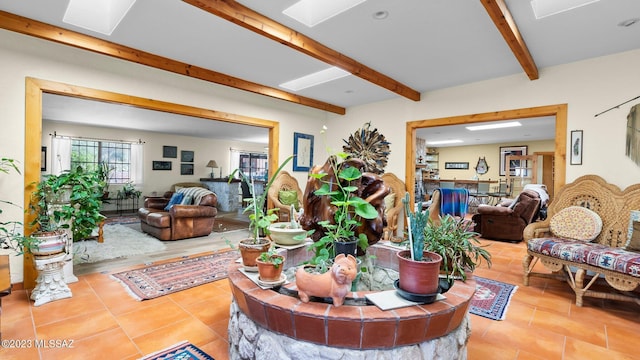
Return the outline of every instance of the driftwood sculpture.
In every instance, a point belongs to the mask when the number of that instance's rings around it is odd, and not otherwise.
[[[351,157],[338,165],[338,172],[346,167],[356,167],[363,172],[356,185],[359,189],[352,194],[369,202],[378,211],[378,217],[370,220],[364,219],[358,219],[361,224],[355,231],[356,236],[361,233],[366,235],[370,246],[380,240],[385,226],[384,207],[384,198],[390,191],[383,181],[380,176],[372,173],[364,172],[365,164],[362,160]],[[331,204],[331,199],[327,196],[318,196],[314,192],[321,187],[323,183],[335,184],[338,180],[331,165],[331,161],[336,161],[335,157],[330,157],[323,166],[315,165],[310,172],[316,174],[323,173],[327,174],[322,180],[309,176],[307,182],[303,199],[303,214],[300,219],[301,226],[306,230],[316,230],[311,237],[314,241],[318,241],[324,234],[325,229],[317,223],[327,219],[333,224],[336,207]]]

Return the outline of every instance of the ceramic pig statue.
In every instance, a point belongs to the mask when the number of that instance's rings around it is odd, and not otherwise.
[[[305,271],[303,267],[298,268],[296,272],[296,284],[298,291],[299,298],[304,302],[308,302],[310,296],[323,297],[328,297],[332,298],[334,306],[339,307],[344,303],[344,299],[350,290],[352,282],[355,278],[357,274],[357,267],[356,258],[351,255],[346,256],[340,253],[335,259],[331,268],[325,274],[313,274]]]

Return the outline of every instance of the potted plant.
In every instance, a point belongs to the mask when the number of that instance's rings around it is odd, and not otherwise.
[[[277,176],[288,162],[292,160],[293,156],[286,158],[267,183],[262,193],[258,196],[256,196],[253,179],[250,179],[239,169],[234,170],[229,177],[229,182],[233,179],[236,173],[239,173],[241,180],[247,184],[250,191],[251,197],[248,201],[248,205],[243,211],[243,213],[248,213],[249,221],[249,230],[251,234],[249,238],[240,240],[238,245],[245,269],[255,271],[257,265],[256,258],[262,253],[267,252],[271,245],[270,240],[265,237],[268,233],[268,229],[271,223],[278,220],[278,215],[274,213],[279,209],[276,208],[265,211],[265,204],[267,197],[268,191]]]
[[[316,222],[321,228],[320,236],[311,246],[314,255],[310,261],[311,265],[321,265],[341,254],[356,256],[357,246],[364,250],[368,245],[368,240],[365,234],[357,232],[358,227],[362,226],[361,219],[374,219],[378,217],[378,212],[374,206],[357,195],[359,182],[362,177],[362,173],[358,167],[353,165],[359,160],[349,159],[350,155],[342,152],[329,157],[325,165],[329,170],[316,173],[312,172],[309,176],[316,179],[321,186],[312,193],[318,198],[327,197],[330,203],[329,210],[323,213],[326,217]],[[313,234],[314,230],[308,231],[308,235]]]
[[[109,182],[111,174],[115,169],[111,167],[105,162],[100,162],[100,163],[97,169],[97,175],[98,179],[104,184],[102,190],[103,194],[102,199],[105,200],[109,198]]]
[[[129,181],[123,185],[122,189],[118,190],[117,197],[120,199],[127,199],[136,198],[140,197],[140,196],[142,192],[138,190],[135,189],[135,187],[131,181]]]
[[[467,272],[472,272],[484,259],[490,268],[491,264],[491,255],[484,247],[479,245],[479,241],[476,238],[479,234],[470,230],[474,227],[472,222],[464,219],[458,219],[451,215],[447,215],[439,218],[439,224],[432,221],[424,228],[424,242],[426,250],[439,254],[442,258],[441,271],[449,277],[458,278],[466,280],[467,276]]]
[[[409,242],[409,250],[402,250],[397,253],[399,278],[398,285],[400,289],[412,294],[425,295],[437,294],[439,286],[439,271],[442,258],[439,254],[425,250],[425,229],[429,222],[429,214],[428,210],[422,210],[422,202],[418,203],[416,212],[410,210],[410,202],[409,195],[407,192],[403,200],[407,217],[407,223]]]
[[[259,279],[264,282],[276,282],[280,281],[282,272],[283,270],[285,257],[281,255],[276,252],[275,248],[271,247],[268,251],[261,253],[256,259],[259,275]]]
[[[101,208],[104,184],[95,171],[86,171],[79,166],[74,169],[58,175],[49,175],[36,185],[36,189],[32,194],[32,200],[29,206],[31,213],[35,214],[36,218],[31,224],[36,230],[43,231],[59,227],[70,227],[67,223],[72,222],[71,228],[74,241],[82,240],[90,237],[99,224],[105,217],[100,212]]]

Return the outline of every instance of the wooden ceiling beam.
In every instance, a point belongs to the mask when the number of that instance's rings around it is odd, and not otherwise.
[[[505,40],[530,80],[535,80],[539,78],[538,69],[527,47],[511,14],[503,0],[480,0],[497,28]]]
[[[182,0],[187,3],[256,33],[276,41],[295,50],[324,62],[338,67],[356,76],[414,101],[420,101],[420,93],[411,88],[348,57],[300,33],[258,13],[232,0]]]
[[[123,60],[129,61],[182,75],[278,99],[342,115],[346,113],[346,108],[291,93],[217,72],[121,45],[41,22],[6,12],[0,10],[0,28],[74,47]]]

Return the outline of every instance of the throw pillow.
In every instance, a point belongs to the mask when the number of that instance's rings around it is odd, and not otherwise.
[[[602,229],[602,221],[599,215],[593,211],[584,207],[578,206],[570,206],[556,213],[550,220],[550,230],[554,236],[567,239],[571,239],[589,242],[594,240],[600,233]]]
[[[395,203],[396,195],[395,193],[391,193],[384,198],[385,210],[385,216],[390,209],[394,207]]]
[[[165,211],[169,211],[173,205],[178,204],[182,201],[184,195],[181,193],[177,193],[177,192],[173,194],[169,202],[164,209]]]
[[[629,226],[628,228],[627,241],[625,245],[625,249],[632,251],[640,252],[640,211],[635,211],[631,211]]]
[[[183,193],[183,198],[180,203],[182,205],[192,205],[193,203],[193,196],[191,195],[184,195]]]
[[[278,198],[280,202],[284,205],[294,205],[295,209],[298,210],[299,208],[298,194],[297,191],[293,190],[281,190],[280,192],[279,190]]]

